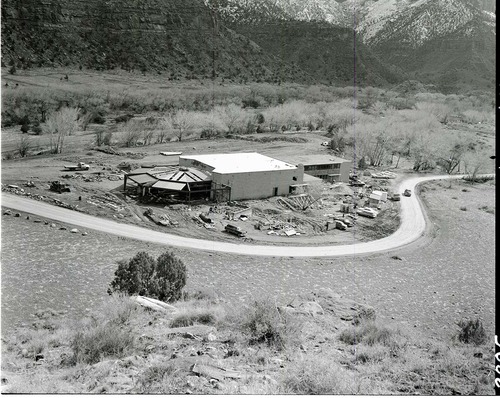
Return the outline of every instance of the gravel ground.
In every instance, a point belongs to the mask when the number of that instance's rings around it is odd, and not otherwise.
[[[390,255],[382,255],[335,259],[256,258],[226,254],[210,254],[194,251],[174,249],[187,265],[189,270],[187,290],[212,289],[223,297],[236,303],[268,296],[282,303],[290,300],[299,293],[307,292],[323,287],[332,288],[347,297],[375,306],[380,319],[413,326],[437,337],[447,338],[455,331],[455,324],[459,319],[480,316],[489,332],[493,335],[495,307],[494,275],[495,217],[491,212],[495,205],[495,186],[490,184],[470,186],[457,181],[448,189],[449,182],[426,183],[422,196],[432,223],[429,239]],[[48,307],[68,311],[69,316],[80,316],[96,306],[106,295],[107,286],[113,276],[117,260],[131,257],[141,249],[157,256],[165,247],[112,237],[94,231],[85,236],[56,228],[21,217],[2,216],[2,332],[19,322],[29,322],[31,313]],[[390,258],[396,255],[402,260]]]

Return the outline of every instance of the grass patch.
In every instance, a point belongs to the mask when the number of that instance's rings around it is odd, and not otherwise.
[[[208,309],[193,309],[188,312],[180,314],[175,316],[170,323],[170,327],[174,328],[181,327],[190,326],[194,324],[199,324],[212,325],[216,323],[217,319],[216,315],[212,311]]]
[[[71,364],[81,363],[94,364],[109,356],[114,357],[121,357],[133,347],[134,340],[134,336],[129,325],[132,319],[143,311],[127,297],[115,294],[110,297],[110,301],[98,312],[94,314],[85,322],[81,326],[76,332],[71,340],[70,345],[73,355],[71,359]]]
[[[129,349],[133,347],[134,338],[129,328],[125,329],[113,323],[107,323],[103,325],[96,325],[76,333],[71,343],[71,348],[73,352],[72,364],[81,363],[93,364],[99,362],[104,358],[109,356],[114,357],[122,357]]]
[[[351,327],[340,332],[339,337],[338,335],[339,340],[348,345],[356,345],[362,343],[368,346],[374,346],[378,345],[388,347],[392,354],[396,354],[400,349],[405,347],[407,343],[406,338],[397,330],[378,325],[372,321],[366,321],[356,326]]]
[[[376,394],[387,394],[388,392],[378,380],[369,380],[365,378],[360,378],[358,373],[347,369],[332,361],[330,357],[323,355],[307,355],[304,359],[295,361],[291,365],[287,367],[282,380],[282,393],[287,394],[314,395],[335,395]]]
[[[139,393],[144,394],[167,394],[174,393],[176,385],[175,377],[179,370],[172,364],[165,364],[154,364],[145,369],[138,378]]]

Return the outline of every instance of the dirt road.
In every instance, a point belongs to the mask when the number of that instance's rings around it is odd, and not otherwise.
[[[416,195],[401,198],[401,225],[395,233],[385,238],[369,242],[350,245],[326,246],[273,246],[238,244],[189,238],[150,230],[132,225],[120,223],[88,215],[9,194],[2,193],[2,206],[52,219],[85,228],[134,239],[165,245],[205,251],[230,253],[253,256],[296,257],[330,257],[351,256],[389,251],[409,244],[420,238],[424,233],[426,224],[421,203]],[[459,178],[463,176],[453,176],[441,175],[410,178],[400,183],[394,192],[400,192],[406,189],[411,189],[413,193],[417,184],[425,181],[450,178]]]

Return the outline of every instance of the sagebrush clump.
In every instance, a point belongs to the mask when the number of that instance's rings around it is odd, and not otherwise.
[[[467,320],[462,320],[457,323],[460,329],[457,337],[459,341],[468,344],[480,345],[485,343],[487,339],[486,333],[481,320],[479,319],[471,319]]]

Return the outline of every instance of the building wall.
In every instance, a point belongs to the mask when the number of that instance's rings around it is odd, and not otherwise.
[[[330,182],[349,182],[349,173],[352,167],[352,162],[346,161],[348,162],[336,163],[329,163],[321,165],[304,165],[304,171],[308,174],[317,177],[321,178]],[[331,177],[332,174],[338,176]]]
[[[218,185],[223,184],[227,185],[231,187],[231,200],[258,199],[270,197],[276,194],[279,196],[284,195],[288,195],[290,190],[290,185],[302,183],[303,179],[303,170],[299,168],[292,170],[282,170],[259,172],[240,173],[232,174],[222,174],[214,172],[212,175],[214,183]],[[277,187],[277,193],[274,191]],[[293,179],[295,176],[296,180]]]

